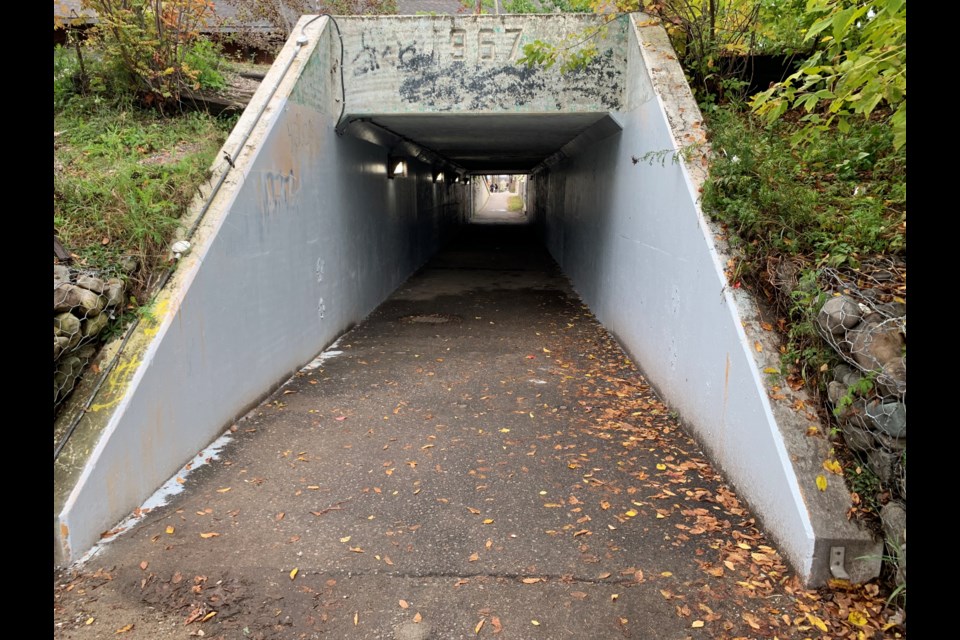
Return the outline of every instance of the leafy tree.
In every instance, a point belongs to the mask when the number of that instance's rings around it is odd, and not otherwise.
[[[213,4],[208,0],[82,0],[82,10],[95,12],[98,19],[91,41],[92,45],[102,50],[105,58],[117,66],[126,86],[146,102],[159,107],[178,102],[182,91],[187,87],[200,88],[201,69],[197,68],[200,61],[209,61],[209,56],[216,54],[202,41],[200,30],[213,15]]]
[[[812,22],[806,33],[805,41],[816,43],[816,50],[801,66],[799,70],[784,81],[758,94],[752,100],[753,109],[771,122],[777,120],[789,109],[802,109],[805,113],[797,141],[809,140],[835,123],[841,132],[849,131],[849,119],[856,116],[867,118],[881,106],[889,110],[888,119],[894,133],[894,147],[899,150],[906,144],[906,17],[905,0],[879,0],[875,2],[856,0],[808,0],[806,11]]]

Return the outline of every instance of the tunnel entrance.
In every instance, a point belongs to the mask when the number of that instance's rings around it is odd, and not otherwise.
[[[350,329],[372,314],[396,307],[398,327],[428,333],[478,327],[490,309],[511,309],[512,326],[523,333],[537,306],[586,305],[635,362],[759,515],[792,563],[810,584],[829,578],[831,552],[840,547],[853,581],[869,578],[879,569],[879,548],[843,516],[851,502],[840,482],[819,491],[815,479],[829,453],[829,443],[805,436],[813,417],[788,389],[773,390],[761,372],[779,365],[777,346],[748,293],[730,290],[722,236],[698,207],[709,158],[701,116],[662,25],[642,14],[625,15],[603,26],[595,15],[303,17],[223,148],[209,185],[183,222],[190,248],[131,337],[55,463],[55,553],[59,563],[75,560],[214,438]],[[570,74],[516,64],[525,43],[551,41],[584,29],[596,31],[596,54],[586,66]],[[499,334],[487,348],[503,348],[510,359],[527,344]],[[542,350],[528,355],[539,366],[547,352]]]

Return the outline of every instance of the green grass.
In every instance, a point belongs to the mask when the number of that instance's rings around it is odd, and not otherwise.
[[[94,90],[79,94],[68,61],[55,70],[54,157],[54,224],[64,245],[75,254],[80,266],[111,271],[124,256],[135,256],[143,267],[132,283],[135,294],[142,300],[144,292],[136,286],[148,283],[167,255],[167,243],[200,184],[207,179],[210,165],[232,126],[235,119],[219,119],[203,113],[185,113],[171,118],[137,107],[134,101],[123,95]]]
[[[512,195],[508,197],[507,207],[509,212],[515,212],[522,211],[524,203],[522,197],[518,195]]]

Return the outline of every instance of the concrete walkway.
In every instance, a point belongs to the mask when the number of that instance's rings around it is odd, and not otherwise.
[[[199,637],[271,639],[634,638],[639,639],[821,637],[807,612],[839,634],[843,610],[828,612],[817,594],[800,590],[745,508],[613,341],[580,302],[526,226],[473,226],[466,237],[443,252],[339,343],[318,368],[302,372],[236,425],[232,440],[216,459],[184,478],[184,491],[108,544],[83,565],[55,575],[55,638],[178,638]]]
[[[526,214],[522,211],[509,211],[509,200],[518,194],[504,191],[505,192],[491,192],[483,207],[473,215],[471,222],[475,224],[492,224],[496,225],[515,224],[523,224],[527,222]]]

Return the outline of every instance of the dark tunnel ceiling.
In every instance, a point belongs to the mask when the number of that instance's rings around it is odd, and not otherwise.
[[[359,137],[370,139],[379,135],[370,133],[370,129],[381,129],[403,137],[459,165],[465,170],[478,173],[517,172],[528,172],[575,138],[607,117],[607,113],[561,113],[557,114],[508,114],[486,115],[458,114],[399,114],[362,116],[363,125],[355,124],[350,129]]]

